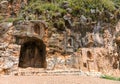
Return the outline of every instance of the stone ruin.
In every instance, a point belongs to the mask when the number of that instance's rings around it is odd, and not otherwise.
[[[32,20],[28,21],[18,21],[13,23],[4,23],[0,24],[0,54],[0,74],[11,74],[15,75],[19,73],[19,69],[23,69],[27,70],[27,68],[35,68],[33,69],[39,68],[37,69],[43,68],[47,71],[51,70],[54,71],[56,70],[61,71],[61,70],[66,71],[72,71],[70,70],[76,71],[80,71],[82,73],[81,71],[86,72],[100,72],[104,74],[117,75],[120,73],[120,67],[119,40],[119,35],[114,35],[115,37],[113,38],[108,30],[104,30],[104,34],[96,33],[91,33],[89,32],[84,35],[81,35],[81,33],[77,31],[77,27],[76,26],[76,30],[69,29],[65,29],[65,30],[61,32],[59,30],[58,32],[56,28],[49,28],[44,21],[38,20]],[[116,29],[120,28],[118,25]],[[120,31],[114,30],[118,33]]]

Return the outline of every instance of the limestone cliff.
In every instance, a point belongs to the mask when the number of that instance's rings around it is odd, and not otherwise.
[[[15,7],[11,4],[15,4],[15,3],[10,4],[10,3],[4,0],[0,2],[1,9],[0,13],[2,18],[0,25],[0,74],[11,74],[15,75],[19,73],[19,67],[28,70],[26,69],[30,67],[35,68],[43,68],[48,71],[54,70],[65,71],[81,71],[90,73],[91,72],[95,73],[96,72],[100,72],[103,74],[107,74],[111,75],[120,76],[120,53],[119,49],[120,43],[120,39],[119,35],[120,31],[119,13],[117,8],[114,10],[116,14],[112,14],[108,9],[104,9],[104,11],[103,11],[96,9],[96,10],[91,8],[90,12],[91,16],[88,17],[80,12],[81,11],[76,10],[71,7],[69,2],[65,1],[64,1],[60,4],[60,8],[63,9],[62,12],[58,11],[53,11],[52,10],[53,14],[51,14],[51,9],[47,9],[41,12],[42,11],[31,9],[29,11],[29,7],[26,11],[23,12],[24,7],[22,6],[30,6],[27,4],[31,4],[31,2],[27,2],[26,0],[23,2],[16,3]],[[45,6],[47,2],[48,3],[52,3],[47,1],[45,3],[41,1]],[[78,13],[76,16],[72,13],[74,12]],[[10,8],[14,9],[15,8],[15,10],[10,10]],[[20,8],[20,4],[24,4],[21,6]],[[67,11],[64,13],[63,11]],[[12,21],[8,21],[11,20],[12,18]],[[3,10],[6,9],[6,11]]]

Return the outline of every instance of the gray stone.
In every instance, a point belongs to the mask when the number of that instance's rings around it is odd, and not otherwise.
[[[74,11],[70,8],[68,8],[66,9],[68,13],[72,13]]]
[[[7,48],[8,44],[9,43],[0,43],[0,50],[5,50]]]
[[[87,18],[83,15],[81,15],[80,20],[81,23],[85,24],[87,22]]]
[[[63,1],[63,4],[62,2],[61,7],[65,9],[69,7],[69,2],[65,1]]]
[[[14,63],[14,61],[12,59],[8,58],[1,58],[0,60],[2,63],[0,66],[1,68],[5,69],[9,69],[13,67]]]
[[[7,32],[12,25],[12,23],[3,22],[5,23],[1,23],[0,26],[0,34],[3,34]]]
[[[71,18],[72,17],[68,14],[69,15],[65,15],[63,18],[66,20],[70,20]]]
[[[69,55],[71,56],[66,57],[65,62],[67,63],[65,63],[67,68],[72,68],[74,64],[75,61],[73,55]]]
[[[73,53],[74,52],[74,48],[69,46],[69,47],[66,48],[66,52],[69,53]]]
[[[96,10],[95,9],[91,9],[90,12],[94,14],[95,12],[96,14]]]
[[[54,59],[53,58],[49,58],[48,60],[47,58],[47,68],[45,69],[52,70],[53,70],[55,65]]]
[[[101,37],[99,33],[97,33],[93,35],[94,43],[95,41],[95,46],[99,47],[104,45],[102,35]]]

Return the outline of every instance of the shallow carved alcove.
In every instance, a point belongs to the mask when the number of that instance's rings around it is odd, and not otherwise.
[[[40,25],[39,24],[35,24],[34,27],[34,32],[39,35],[40,35]]]
[[[37,40],[34,39],[30,40],[21,45],[20,55],[19,60],[19,67],[24,68],[30,67],[37,68],[45,68],[46,66],[46,47],[42,40]]]

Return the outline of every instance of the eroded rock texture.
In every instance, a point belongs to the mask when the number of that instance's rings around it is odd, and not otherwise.
[[[120,54],[119,47],[120,45],[119,40],[119,36],[120,26],[119,28],[120,23],[119,22],[117,27],[112,30],[106,27],[106,26],[102,28],[100,27],[100,23],[98,23],[98,25],[93,27],[92,29],[94,29],[92,31],[88,29],[87,30],[83,28],[79,25],[75,25],[75,28],[73,29],[66,28],[63,30],[55,28],[49,28],[44,21],[37,20],[33,21],[32,20],[30,21],[25,21],[21,22],[19,21],[15,23],[14,22],[14,26],[10,25],[10,23],[5,24],[9,26],[3,27],[5,26],[0,26],[2,32],[5,29],[5,33],[1,32],[0,49],[1,56],[0,58],[1,66],[0,70],[1,69],[0,73],[9,74],[15,74],[19,72],[18,70],[17,72],[17,67],[27,68],[31,67],[36,68],[44,68],[47,70],[78,70],[93,72],[100,72],[104,74],[117,75],[120,73]],[[94,30],[97,28],[98,28],[98,30]]]

